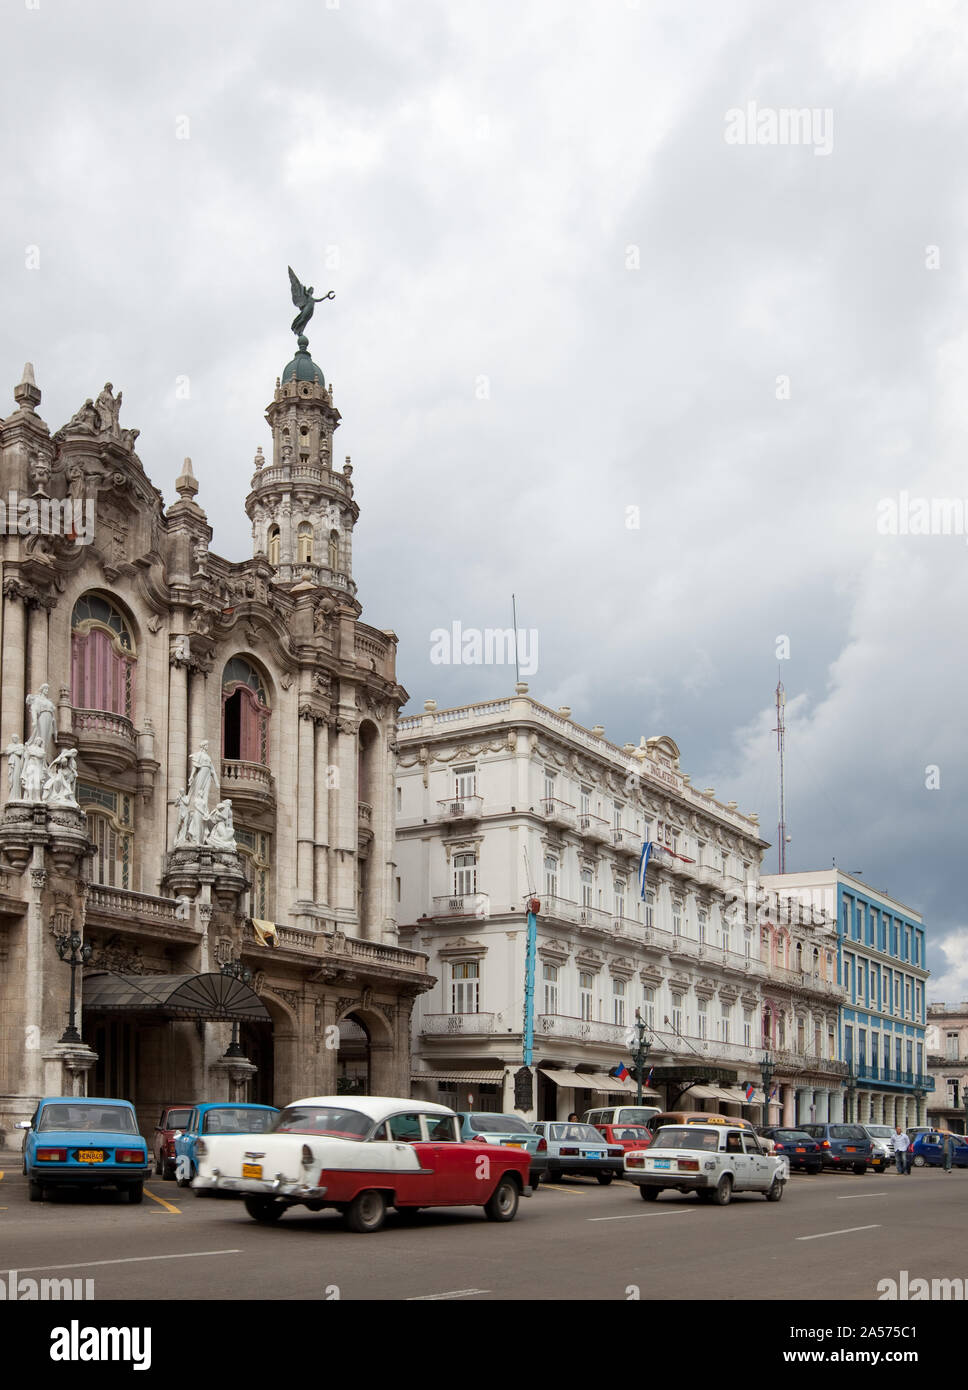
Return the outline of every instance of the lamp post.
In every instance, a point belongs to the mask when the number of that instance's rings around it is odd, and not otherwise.
[[[635,1014],[635,1039],[636,1045],[632,1054],[635,1064],[637,1084],[637,1105],[641,1107],[643,1098],[643,1082],[645,1065],[652,1043],[645,1038],[647,1026],[641,1017],[640,1010],[636,1007]]]
[[[968,1087],[963,1082],[962,1093],[963,1107],[965,1112],[964,1131],[965,1135],[968,1136]]]
[[[226,976],[234,978],[244,984],[249,984],[252,977],[251,972],[239,958],[228,961],[221,966],[221,973]],[[239,1025],[238,1020],[233,1020],[232,1027],[232,1039],[225,1056],[229,1058],[243,1058],[244,1054],[239,1042]]]
[[[79,933],[72,931],[70,935],[58,939],[56,948],[60,959],[68,964],[71,972],[70,985],[69,1020],[68,1025],[60,1039],[61,1043],[80,1043],[81,1039],[76,1026],[76,970],[78,965],[87,963],[93,953],[93,946],[83,942]]]
[[[761,1064],[761,1077],[764,1097],[763,1114],[765,1125],[769,1125],[769,1103],[770,1088],[775,1072],[774,1060],[768,1049],[766,1049]]]

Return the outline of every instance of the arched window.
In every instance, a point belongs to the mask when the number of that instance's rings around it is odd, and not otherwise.
[[[339,571],[339,533],[335,530],[331,530],[329,538],[328,549],[329,567],[331,571]]]
[[[302,564],[311,564],[313,560],[313,528],[310,522],[304,522],[299,524],[297,539],[297,552],[298,562]]]
[[[222,757],[228,760],[238,760],[268,765],[269,755],[269,737],[268,733],[270,712],[265,684],[257,670],[244,658],[234,657],[225,665],[222,683],[223,714],[222,729]]]
[[[134,847],[132,797],[125,793],[79,782],[77,786],[77,800],[87,816],[88,834],[96,849],[91,868],[93,882],[104,886],[128,889],[134,888],[133,853]]]
[[[84,594],[75,604],[72,614],[71,659],[71,697],[74,708],[107,712],[131,719],[133,703],[133,668],[136,657],[135,646],[130,625],[119,609],[99,594]]]
[[[270,563],[274,566],[278,566],[280,562],[280,529],[278,525],[274,525],[269,529],[268,536],[268,558]]]

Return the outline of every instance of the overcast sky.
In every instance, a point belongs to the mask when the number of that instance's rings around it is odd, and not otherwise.
[[[237,560],[252,553],[243,502],[274,381],[293,351],[287,263],[321,295],[309,339],[343,416],[334,455],[352,454],[359,505],[354,564],[366,621],[399,634],[399,674],[415,709],[510,694],[513,668],[431,663],[433,629],[508,627],[514,590],[520,626],[538,634],[531,693],[620,743],[667,732],[695,783],[760,814],[766,839],[776,839],[775,688],[779,669],[788,693],[788,869],[844,866],[925,914],[934,999],[968,999],[965,902],[966,535],[879,535],[881,499],[968,497],[968,279],[965,262],[968,17],[956,3],[837,0],[805,6],[684,0],[288,0],[273,4],[29,0],[3,9],[0,413],[8,413],[25,358],[33,361],[52,430],[109,379],[125,393],[121,424],[139,427],[143,466],[170,503],[183,456],[191,454],[219,552]],[[789,109],[815,112],[807,143],[748,143],[751,105],[764,141]]]

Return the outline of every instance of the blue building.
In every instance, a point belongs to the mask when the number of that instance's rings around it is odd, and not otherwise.
[[[843,1117],[864,1123],[909,1126],[925,1123],[926,1095],[935,1088],[933,1078],[927,1075],[925,1044],[927,971],[924,926],[919,914],[882,891],[870,887],[850,874],[834,868],[830,870],[769,876],[770,885],[785,896],[794,896],[826,910],[838,920],[837,978],[844,991],[839,1030],[839,1057],[847,1066]]]

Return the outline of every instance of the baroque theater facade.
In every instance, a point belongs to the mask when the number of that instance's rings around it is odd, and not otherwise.
[[[412,1002],[430,983],[425,955],[398,947],[393,903],[395,727],[405,693],[395,679],[395,634],[363,624],[352,569],[353,530],[359,515],[349,465],[333,469],[333,437],[341,417],[303,338],[267,409],[272,455],[258,451],[245,507],[253,529],[253,558],[233,563],[209,549],[212,533],[188,459],[169,507],[146,475],[110,385],[53,435],[37,410],[42,399],[29,365],[14,393],[17,408],[0,423],[2,494],[83,503],[92,534],[2,534],[2,746],[8,752],[0,820],[0,1130],[30,1116],[40,1095],[83,1092],[129,1098],[147,1123],[166,1102],[242,1096],[281,1105],[302,1094],[360,1091],[407,1093]],[[45,685],[49,709],[45,775],[66,749],[77,779],[73,797],[28,794],[15,750],[32,739],[32,701]],[[71,936],[75,941],[78,1040],[69,1033]]]

